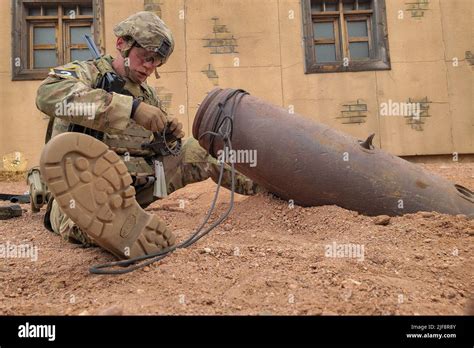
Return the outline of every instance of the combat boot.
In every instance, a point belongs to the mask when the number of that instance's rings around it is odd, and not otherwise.
[[[131,186],[132,180],[125,165],[117,154],[109,149],[107,145],[96,139],[87,135],[78,133],[63,133],[51,139],[46,145],[41,155],[40,166],[42,177],[63,212],[84,232],[97,244],[120,258],[128,259],[133,257],[151,254],[175,244],[175,237],[160,218],[143,210],[135,199],[135,189]]]

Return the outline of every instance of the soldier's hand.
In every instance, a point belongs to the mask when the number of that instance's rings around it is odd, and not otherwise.
[[[165,126],[168,121],[165,115],[160,108],[141,102],[138,106],[135,112],[133,117],[136,123],[149,130],[153,132],[162,132]]]
[[[182,130],[183,126],[181,122],[179,122],[177,118],[173,118],[173,119],[169,121],[168,125],[169,131],[170,132],[178,139],[183,138],[185,134]]]

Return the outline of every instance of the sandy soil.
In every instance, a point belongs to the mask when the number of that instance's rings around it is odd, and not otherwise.
[[[0,244],[27,244],[38,249],[37,261],[25,258],[0,258],[0,315],[55,314],[62,315],[107,314],[288,314],[292,315],[379,314],[464,315],[473,289],[473,251],[474,223],[461,216],[450,216],[434,213],[421,213],[392,218],[387,226],[374,224],[375,218],[368,217],[334,206],[308,208],[294,207],[268,194],[252,197],[238,196],[233,213],[226,222],[190,248],[177,251],[166,259],[142,270],[119,276],[100,276],[88,274],[90,265],[114,260],[112,256],[98,248],[85,249],[64,241],[42,227],[43,212],[32,215],[29,205],[22,205],[24,212],[22,218],[0,221]],[[163,217],[183,240],[201,220],[211,201],[215,186],[211,180],[186,187],[148,209]],[[428,169],[469,188],[474,189],[474,163],[423,164]],[[334,258],[326,256],[327,245],[356,244],[364,248],[364,253],[353,257]],[[0,185],[0,192],[22,193],[27,190],[25,183],[2,181]],[[227,209],[228,192],[223,192],[218,202],[218,213]],[[179,207],[180,200],[184,201],[184,208]]]

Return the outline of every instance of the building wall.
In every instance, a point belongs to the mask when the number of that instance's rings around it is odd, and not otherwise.
[[[150,78],[149,83],[154,86],[173,116],[181,120],[190,136],[193,119],[199,104],[208,92],[217,86],[223,87],[242,88],[254,95],[315,120],[322,122],[360,138],[376,133],[375,144],[396,155],[421,155],[474,153],[473,62],[469,52],[474,52],[471,23],[474,2],[470,0],[386,0],[390,55],[393,69],[386,71],[373,71],[352,73],[304,74],[304,56],[302,32],[301,3],[297,0],[104,0],[105,45],[107,53],[115,53],[115,40],[112,30],[115,23],[146,6],[160,14],[174,32],[176,43],[175,53],[166,65],[159,69],[161,79]],[[0,60],[0,154],[6,158],[5,164],[15,157],[20,159],[17,169],[23,169],[37,164],[43,143],[47,120],[35,107],[35,94],[40,81],[11,81],[11,52],[8,46]],[[381,104],[390,100],[394,102],[423,101],[428,117],[422,117],[424,124],[417,127],[410,125],[404,117],[379,116]],[[0,1],[0,11],[4,25],[0,27],[0,39],[4,42],[11,42],[11,1]],[[218,37],[226,39],[219,48],[207,47],[210,39]],[[411,10],[412,4],[424,1],[419,10]],[[215,25],[221,31],[217,36],[214,32]],[[363,123],[350,123],[360,118]],[[221,54],[211,54],[217,49]],[[291,127],[291,114],[288,121]]]

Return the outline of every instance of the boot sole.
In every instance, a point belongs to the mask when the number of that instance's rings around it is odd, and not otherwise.
[[[77,133],[63,133],[50,140],[43,150],[40,161],[41,174],[62,210],[80,229],[86,233],[100,246],[122,259],[126,259],[149,254],[157,252],[174,244],[176,239],[172,233],[158,217],[143,210],[135,199],[135,189],[132,185],[132,179],[125,165],[117,154],[109,149],[104,143],[88,135]]]

